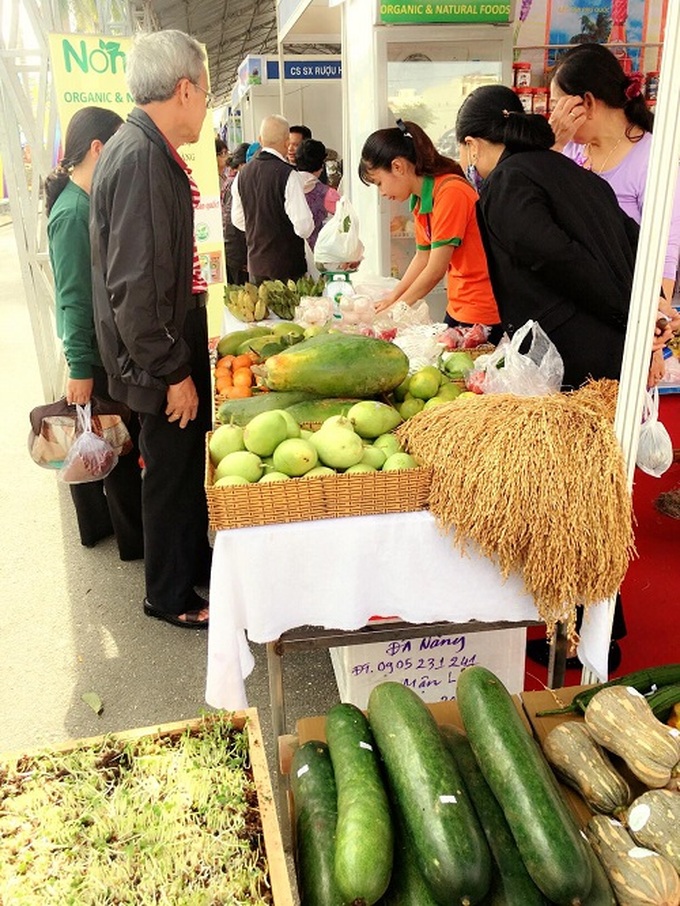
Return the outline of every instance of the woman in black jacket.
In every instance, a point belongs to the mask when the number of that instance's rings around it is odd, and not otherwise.
[[[544,116],[525,114],[517,95],[505,86],[491,85],[477,88],[466,99],[459,112],[455,128],[463,166],[476,171],[483,180],[477,212],[488,261],[491,280],[504,326],[510,334],[529,319],[537,320],[561,354],[565,366],[564,384],[579,387],[588,377],[617,379],[620,375],[638,237],[638,225],[622,211],[609,184],[593,172],[585,170],[552,148],[555,138]],[[527,643],[528,656],[547,665],[549,650],[546,639],[534,639]],[[612,634],[615,641],[626,634],[620,599],[615,610]],[[608,670],[614,671],[622,659],[617,641],[611,643]],[[568,667],[579,666],[576,658],[568,659]]]
[[[489,85],[478,88],[467,97],[458,114],[456,129],[463,168],[475,169],[483,180],[477,213],[489,265],[490,276],[503,324],[510,335],[531,318],[540,324],[560,352],[565,366],[564,383],[575,388],[589,378],[619,378],[627,322],[638,232],[637,224],[620,210],[613,192],[604,180],[552,150],[555,135],[544,116],[525,114],[516,93],[501,85]]]

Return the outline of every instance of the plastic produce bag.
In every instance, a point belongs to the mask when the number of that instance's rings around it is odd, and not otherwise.
[[[658,420],[659,400],[658,387],[654,388],[646,392],[636,460],[637,467],[647,474],[659,478],[669,469],[673,461],[673,447],[671,439],[665,426]]]
[[[320,230],[314,249],[314,256],[316,264],[320,271],[347,270],[355,270],[363,256],[364,247],[359,237],[359,227],[357,215],[348,199],[342,196],[337,203],[335,212]]]
[[[79,432],[65,459],[59,474],[60,480],[70,484],[84,483],[103,479],[111,472],[118,462],[118,455],[108,441],[92,431],[91,410],[91,405],[89,401],[85,406],[76,405]]]
[[[494,352],[484,359],[485,377],[483,384],[483,393],[509,393],[521,396],[545,395],[561,391],[564,372],[563,361],[557,349],[537,322],[530,320],[519,328],[510,341],[505,335]],[[531,345],[526,353],[519,352],[525,338],[531,334]]]

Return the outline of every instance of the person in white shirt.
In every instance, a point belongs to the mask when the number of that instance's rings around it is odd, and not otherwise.
[[[248,252],[248,269],[250,281],[256,284],[268,279],[297,280],[307,272],[304,240],[313,232],[314,224],[299,175],[286,159],[290,124],[280,115],[270,115],[262,121],[259,138],[262,148],[257,154],[239,173],[232,186],[232,224],[245,232]]]

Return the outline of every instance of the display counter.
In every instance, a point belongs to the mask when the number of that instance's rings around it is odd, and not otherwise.
[[[397,616],[409,624],[491,622],[529,623],[538,620],[536,608],[517,574],[504,580],[494,562],[472,550],[464,555],[453,545],[452,536],[442,533],[430,511],[318,520],[235,529],[216,532],[211,579],[206,701],[214,707],[237,710],[248,706],[244,683],[255,664],[248,642],[271,643],[295,627],[314,626],[346,631],[361,629],[374,616]],[[605,603],[590,608],[582,628],[579,657],[597,676],[606,677],[610,626]]]

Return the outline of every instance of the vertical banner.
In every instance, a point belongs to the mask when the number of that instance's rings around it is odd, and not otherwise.
[[[49,39],[51,68],[54,79],[61,132],[64,137],[73,113],[85,106],[99,106],[114,110],[125,120],[135,103],[126,88],[125,63],[133,38],[74,34],[50,34]],[[201,201],[195,213],[195,230],[198,253],[209,288],[209,326],[211,335],[219,335],[222,316],[225,273],[221,210],[212,118],[208,110],[198,143],[179,147],[178,152],[191,170],[200,191]]]

